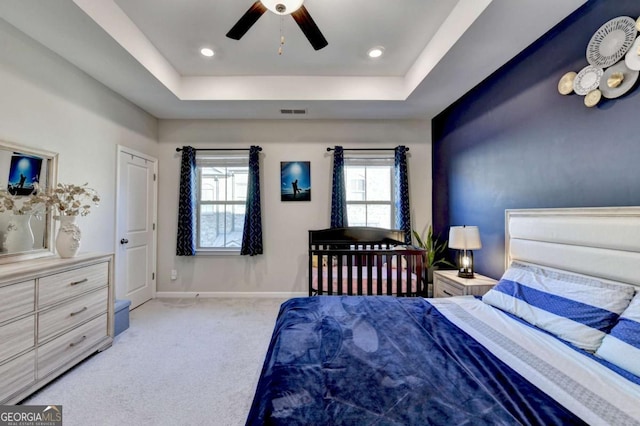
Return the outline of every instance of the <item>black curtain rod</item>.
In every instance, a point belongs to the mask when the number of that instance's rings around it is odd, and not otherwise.
[[[248,151],[251,149],[249,148],[202,148],[200,149],[194,148],[195,151]],[[178,147],[177,147],[175,152],[179,152],[183,150],[182,148]],[[262,151],[262,147],[258,147],[258,151]]]
[[[343,148],[343,151],[382,151],[395,150],[395,148],[353,148],[349,149],[347,148]],[[326,150],[328,152],[336,150],[334,149],[336,148],[327,147]],[[409,148],[406,148],[406,151],[409,151]]]

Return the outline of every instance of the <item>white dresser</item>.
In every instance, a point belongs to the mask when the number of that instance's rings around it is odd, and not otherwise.
[[[113,341],[113,320],[114,298],[112,255],[98,254],[85,254],[69,259],[50,257],[0,265],[0,404],[16,403],[93,353],[108,348]]]

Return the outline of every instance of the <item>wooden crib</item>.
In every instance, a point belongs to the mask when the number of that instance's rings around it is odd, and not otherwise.
[[[382,295],[426,297],[427,289],[424,268],[425,250],[403,244],[403,231],[369,227],[349,227],[309,231],[309,295]]]

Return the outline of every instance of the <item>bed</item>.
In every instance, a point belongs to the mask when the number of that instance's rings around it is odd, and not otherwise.
[[[470,296],[437,299],[358,296],[326,296],[291,299],[282,305],[246,424],[303,425],[376,425],[539,424],[640,425],[640,266],[640,207],[623,208],[516,210],[506,211],[506,272],[495,288],[481,298]]]
[[[426,296],[426,287],[424,277],[424,250],[416,247],[405,245],[403,231],[370,227],[349,227],[309,231],[309,296],[318,295],[378,295],[401,296]]]

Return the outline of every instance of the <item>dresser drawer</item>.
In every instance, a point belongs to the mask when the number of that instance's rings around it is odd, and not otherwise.
[[[103,313],[107,312],[108,288],[104,288],[84,295],[79,298],[41,313],[39,314],[38,323],[38,342],[40,343],[49,338],[89,319]]]
[[[108,285],[108,263],[101,263],[99,264],[87,266],[56,274],[43,277],[39,279],[39,287],[38,306],[41,307],[57,303],[79,295],[85,292],[99,288]]]
[[[9,396],[18,392],[27,387],[35,382],[35,351],[31,351],[7,363],[0,366],[0,403],[6,400]]]
[[[4,325],[0,327],[0,362],[5,360],[20,352],[33,347],[35,340],[35,315],[31,315],[27,317]]]
[[[72,360],[98,343],[107,336],[107,314],[104,314],[39,347],[38,352],[38,362],[37,367],[38,375],[38,379],[40,379]]]
[[[35,280],[32,280],[0,287],[0,323],[11,319],[17,316],[34,311],[35,301]]]
[[[437,282],[435,286],[436,288],[436,292],[435,297],[442,297],[459,296],[464,295],[465,291],[464,292],[464,287],[456,285],[456,284],[440,277],[439,276]]]

